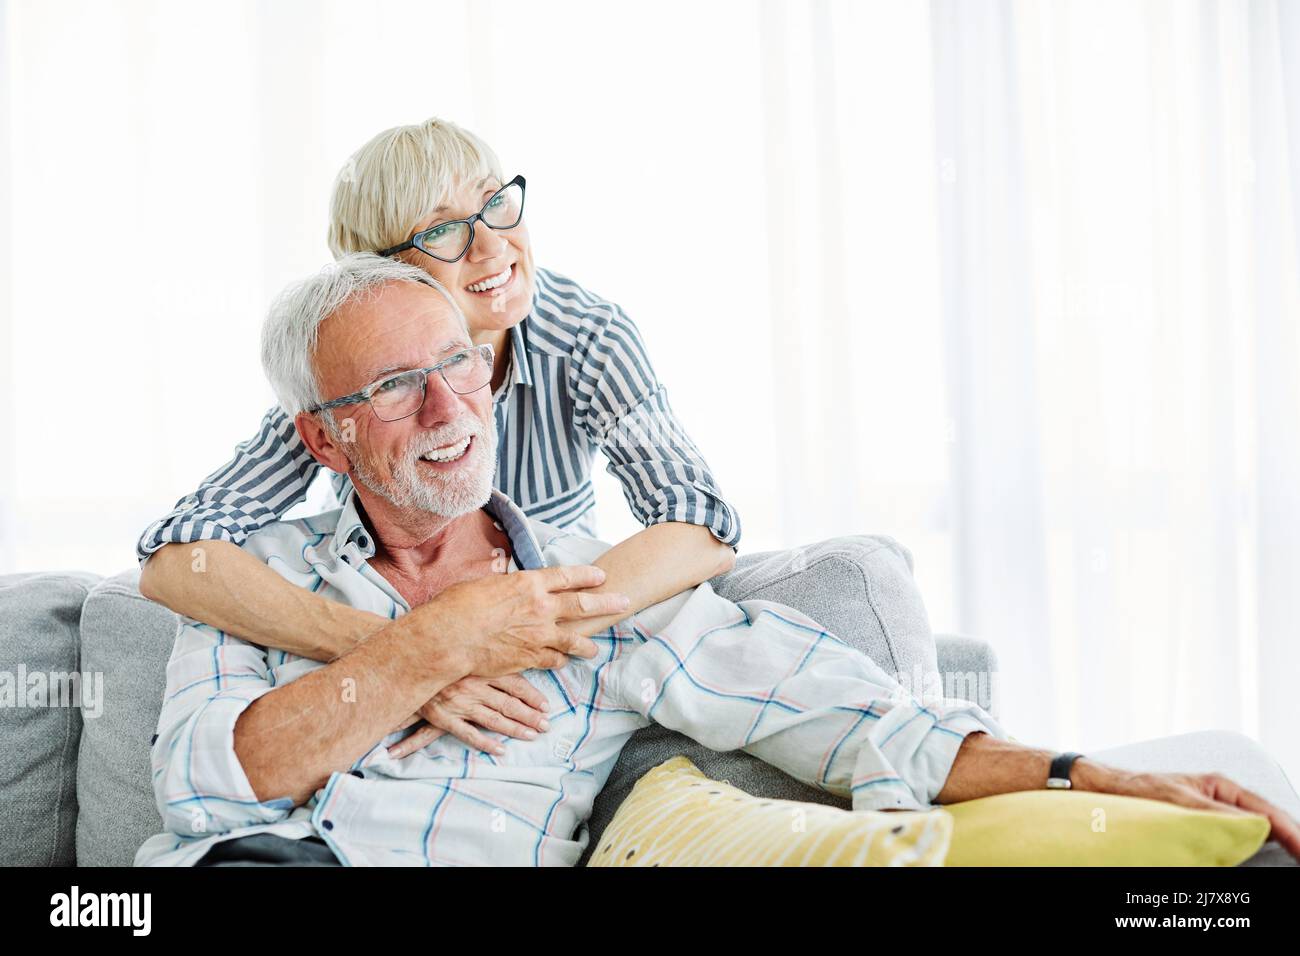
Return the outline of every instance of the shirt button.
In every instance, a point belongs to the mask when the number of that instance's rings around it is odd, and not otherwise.
[[[323,820],[322,823],[322,827],[326,830],[332,830],[334,826],[333,822],[329,820]]]
[[[368,538],[364,535],[358,537],[358,544],[361,548],[365,548],[369,547],[369,543]]]

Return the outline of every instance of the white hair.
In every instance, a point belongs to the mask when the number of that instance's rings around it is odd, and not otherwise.
[[[422,284],[437,290],[448,302],[467,336],[469,332],[463,312],[445,287],[422,269],[393,259],[369,254],[343,256],[312,276],[285,289],[273,302],[263,327],[261,348],[263,368],[284,411],[291,417],[323,401],[314,364],[320,323],[359,296],[372,295],[389,282],[409,282]],[[327,428],[333,424],[332,415],[325,418]]]
[[[431,118],[422,123],[392,128],[376,135],[350,158],[336,178],[331,199],[327,244],[336,258],[346,254],[386,249],[406,241],[417,224],[431,216],[459,183],[491,176],[502,182],[500,162],[488,144],[471,132],[443,119]]]

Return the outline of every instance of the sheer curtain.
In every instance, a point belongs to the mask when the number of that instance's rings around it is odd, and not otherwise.
[[[1300,670],[1300,559],[1299,352],[1300,294],[1300,10],[1287,3],[1027,3],[992,6],[940,1],[932,6],[936,97],[949,401],[957,424],[953,471],[957,620],[1000,646],[1017,719],[1084,748],[1200,727],[1235,727],[1256,736],[1294,772],[1300,765],[1293,683]]]
[[[529,216],[539,261],[620,302],[640,325],[674,404],[741,511],[747,550],[785,547],[841,533],[890,533],[912,549],[935,629],[968,631],[994,643],[1005,669],[1006,721],[1020,739],[1083,749],[1215,726],[1254,734],[1300,778],[1291,683],[1300,671],[1300,437],[1300,11],[1288,2],[896,2],[741,0],[646,5],[508,0],[199,3],[0,0],[0,213],[0,349],[0,571],[77,567],[108,573],[130,566],[136,533],[248,437],[271,397],[257,365],[257,329],[272,293],[328,258],[323,239],[330,181],[349,153],[381,128],[441,114],[480,131],[530,184]],[[617,486],[598,479],[602,536],[614,540],[635,529]]]

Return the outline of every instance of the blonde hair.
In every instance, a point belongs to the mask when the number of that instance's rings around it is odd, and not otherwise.
[[[327,242],[335,258],[357,252],[375,252],[406,242],[415,226],[429,217],[459,183],[491,175],[502,181],[501,164],[492,150],[481,138],[449,121],[432,118],[423,123],[392,128],[375,136],[351,157],[336,178],[332,194]]]

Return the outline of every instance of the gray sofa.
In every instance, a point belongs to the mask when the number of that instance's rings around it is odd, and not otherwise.
[[[79,572],[0,576],[0,674],[9,674],[9,691],[18,695],[0,708],[0,865],[130,865],[138,845],[161,828],[151,788],[149,749],[161,703],[166,665],[179,619],[173,613],[139,595],[135,570],[105,579]],[[592,814],[590,847],[641,773],[675,753],[685,753],[707,773],[766,796],[848,805],[835,796],[810,788],[744,753],[717,754],[662,728],[648,727],[628,744]],[[1194,734],[1116,751],[1114,763],[1155,769],[1222,770],[1276,801],[1291,800],[1293,812],[1300,816],[1300,802],[1278,767],[1249,740],[1234,734]],[[937,636],[939,673],[961,678],[949,688],[998,714],[993,650],[982,641],[954,636]],[[63,695],[45,676],[75,673],[93,675],[85,686]],[[875,657],[893,654],[894,647],[863,647]],[[978,689],[981,696],[961,693],[963,687]]]

